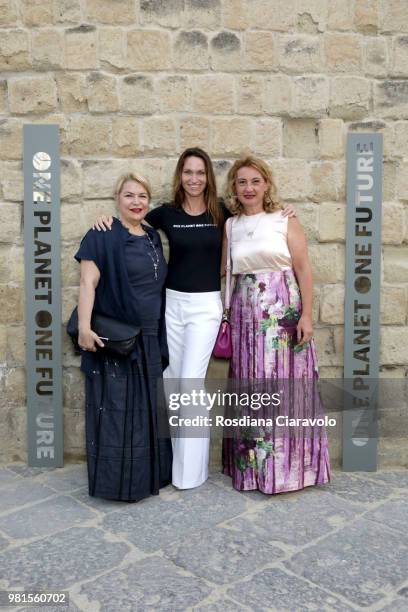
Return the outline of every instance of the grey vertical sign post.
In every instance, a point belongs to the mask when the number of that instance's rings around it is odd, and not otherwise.
[[[381,134],[355,133],[348,135],[347,146],[347,218],[346,241],[346,288],[345,311],[344,374],[343,451],[343,471],[375,471],[377,466],[378,415],[379,331],[381,245],[382,171],[383,142]]]
[[[60,170],[58,125],[24,125],[24,217],[25,269],[26,325],[27,426],[28,438],[28,465],[39,467],[59,467],[63,465],[63,424],[61,362],[61,312],[60,269]]]

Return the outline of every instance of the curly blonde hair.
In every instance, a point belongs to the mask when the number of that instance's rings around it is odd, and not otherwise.
[[[132,172],[130,172],[121,175],[117,180],[115,185],[114,192],[114,196],[115,198],[120,194],[124,187],[125,183],[130,181],[138,183],[145,189],[148,195],[149,201],[151,200],[151,188],[148,180],[143,177]]]
[[[268,164],[263,160],[252,155],[245,155],[234,162],[227,175],[226,198],[226,203],[229,209],[234,215],[239,214],[243,211],[243,207],[238,199],[235,186],[238,170],[244,167],[251,167],[257,170],[268,184],[269,186],[264,195],[263,207],[266,212],[272,212],[279,209],[282,209],[282,205],[278,197],[276,185],[274,181],[272,171]]]

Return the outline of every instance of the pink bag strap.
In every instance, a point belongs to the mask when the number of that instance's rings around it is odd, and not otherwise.
[[[226,229],[228,245],[227,252],[226,276],[225,293],[225,306],[224,310],[229,310],[230,306],[231,290],[231,245],[232,227],[233,217],[229,217],[226,222]]]

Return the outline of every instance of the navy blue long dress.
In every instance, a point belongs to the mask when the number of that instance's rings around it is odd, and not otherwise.
[[[160,488],[171,482],[172,451],[171,439],[159,436],[158,425],[157,388],[168,360],[164,318],[164,285],[167,269],[158,232],[151,228],[144,227],[154,245],[155,251],[146,236],[132,236],[116,218],[110,232],[88,231],[74,258],[94,261],[101,274],[95,294],[94,310],[122,321],[141,326],[142,330],[135,350],[127,358],[115,358],[99,352],[82,352],[81,366],[86,378],[86,444],[90,495],[124,501],[137,501],[152,494],[158,494]],[[155,279],[153,262],[158,260],[158,273]]]

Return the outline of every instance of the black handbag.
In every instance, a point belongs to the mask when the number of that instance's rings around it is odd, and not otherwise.
[[[91,320],[91,329],[100,337],[104,344],[104,348],[98,346],[96,350],[111,353],[117,356],[126,356],[130,354],[136,345],[138,336],[141,330],[140,327],[128,324],[107,316],[93,312]],[[67,324],[67,332],[73,343],[76,352],[80,353],[81,350],[78,344],[78,311],[76,306]]]

